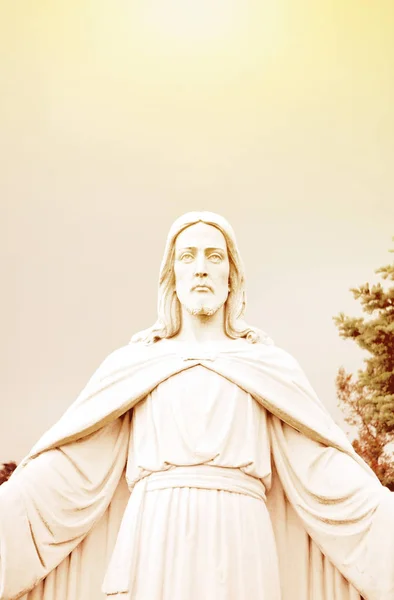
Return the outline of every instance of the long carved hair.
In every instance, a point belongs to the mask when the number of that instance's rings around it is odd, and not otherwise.
[[[226,241],[229,261],[229,293],[224,308],[224,324],[225,332],[231,339],[245,338],[252,343],[269,340],[264,332],[249,326],[242,320],[246,306],[246,301],[244,269],[237,245],[234,231],[226,219],[219,215],[211,212],[202,211],[186,213],[177,219],[170,228],[160,269],[158,299],[158,319],[151,327],[136,334],[132,337],[131,342],[141,341],[147,344],[153,343],[165,338],[171,338],[179,332],[181,327],[181,306],[176,293],[174,266],[175,256],[175,242],[178,235],[186,228],[200,222],[216,227],[223,235]]]

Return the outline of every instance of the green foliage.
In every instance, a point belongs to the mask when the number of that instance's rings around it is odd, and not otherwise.
[[[394,441],[394,286],[384,286],[380,282],[375,285],[365,284],[351,290],[355,299],[360,302],[363,312],[369,316],[356,318],[347,316],[341,313],[333,319],[342,338],[354,340],[359,347],[369,354],[364,360],[365,368],[359,370],[355,379],[343,369],[339,370],[336,382],[338,399],[346,415],[346,422],[358,428],[358,437],[352,442],[355,449],[373,469],[384,485],[394,489],[394,459],[387,450],[387,446]],[[385,281],[394,281],[394,263],[379,268],[375,272]]]
[[[365,390],[359,381],[353,379],[353,375],[340,368],[336,379],[337,393],[340,404],[344,410],[346,422],[357,428],[357,437],[352,443],[355,450],[367,463],[379,478],[382,484],[394,491],[394,460],[387,447],[393,440],[393,435],[384,431],[381,427],[375,426],[373,417],[374,405],[368,402],[368,397]]]
[[[9,462],[7,463],[2,463],[2,467],[0,469],[0,485],[9,479],[9,478],[17,466],[15,462]]]
[[[368,405],[368,421],[387,433],[394,432],[394,286],[385,289],[381,283],[371,286],[367,283],[357,288],[352,288],[351,290],[355,299],[361,303],[363,312],[371,316],[367,318],[363,317],[357,318],[349,317],[341,313],[334,319],[340,334],[345,339],[353,339],[361,349],[367,351],[369,355],[365,360],[365,368],[358,371],[358,381],[363,391],[365,405]],[[394,263],[375,270],[383,279],[394,281]]]

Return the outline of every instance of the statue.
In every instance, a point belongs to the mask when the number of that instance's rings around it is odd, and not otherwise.
[[[52,600],[184,600],[361,600],[392,600],[394,596],[394,497],[362,460],[320,402],[295,359],[272,342],[265,333],[243,321],[246,303],[243,267],[232,228],[223,217],[207,212],[184,214],[171,226],[160,271],[157,323],[108,356],[64,415],[38,442],[0,490],[0,600]]]

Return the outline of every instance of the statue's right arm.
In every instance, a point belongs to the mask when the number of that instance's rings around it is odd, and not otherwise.
[[[83,539],[105,511],[116,489],[125,467],[128,447],[130,415],[126,414],[82,439],[45,452],[33,459],[0,487],[0,600],[10,600],[30,590],[62,561]]]

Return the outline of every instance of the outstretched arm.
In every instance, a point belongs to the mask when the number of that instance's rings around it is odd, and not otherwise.
[[[353,457],[335,448],[326,446],[304,435],[272,415],[270,421],[271,446],[276,468],[287,497],[301,520],[305,529],[323,553],[342,574],[362,595],[366,600],[391,600],[394,596],[394,495],[386,488]]]
[[[31,589],[60,563],[83,539],[105,511],[112,498],[124,469],[126,461],[129,435],[129,412],[82,439],[42,453],[31,461],[0,487],[0,600],[10,600],[20,596]]]

